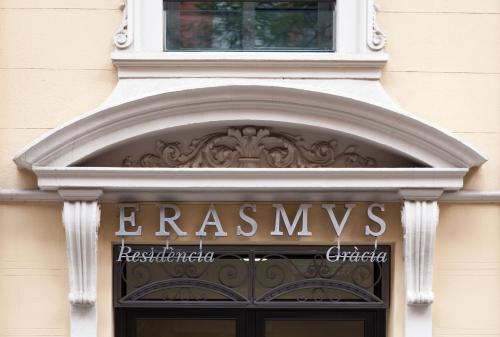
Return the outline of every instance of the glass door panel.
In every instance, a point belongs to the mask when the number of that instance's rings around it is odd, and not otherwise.
[[[227,319],[138,319],[136,322],[136,337],[236,337],[236,321]]]
[[[364,337],[364,321],[362,320],[343,321],[329,320],[266,320],[265,325],[265,337],[349,337]]]
[[[314,309],[308,310],[278,309],[246,309],[242,308],[222,309],[212,308],[198,309],[194,308],[160,309],[140,309],[136,308],[128,311],[126,315],[122,332],[116,336],[123,337],[385,337],[385,314],[382,309],[378,311],[366,310],[334,310]]]

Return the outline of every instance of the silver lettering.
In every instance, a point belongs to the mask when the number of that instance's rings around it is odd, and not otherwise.
[[[291,224],[285,209],[282,204],[273,204],[273,208],[277,209],[276,210],[275,223],[275,228],[273,232],[271,232],[271,236],[283,236],[284,234],[280,228],[281,220],[282,219],[285,225],[285,227],[289,236],[292,236],[299,221],[302,217],[302,230],[296,235],[301,236],[312,236],[312,233],[308,229],[308,212],[312,205],[310,204],[301,204],[298,209],[292,224]]]
[[[114,234],[117,236],[140,236],[142,233],[142,226],[137,226],[137,230],[130,232],[126,230],[126,226],[128,225],[132,227],[136,227],[136,220],[135,216],[139,209],[138,204],[133,204],[128,203],[124,204],[119,204],[120,214],[119,230]],[[130,210],[130,214],[126,215],[129,208]]]

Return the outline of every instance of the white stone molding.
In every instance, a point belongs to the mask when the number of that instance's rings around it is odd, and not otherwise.
[[[69,301],[71,305],[71,337],[97,337],[96,297],[97,281],[97,237],[100,220],[100,209],[97,200],[102,191],[82,191],[82,192],[82,197],[89,200],[77,201],[73,199],[79,194],[76,190],[69,193],[60,193],[62,198],[69,197],[70,200],[64,201],[62,217],[66,235],[69,279]],[[94,197],[92,202],[91,193]]]
[[[121,49],[125,49],[129,48],[132,44],[133,38],[134,20],[134,0],[122,0],[121,7],[123,13],[122,20],[114,36],[113,37],[113,41],[116,48]]]
[[[95,201],[99,199],[102,194],[102,190],[98,189],[61,189],[57,192],[64,201]]]
[[[118,191],[209,192],[237,191],[242,192],[267,192],[271,191],[306,192],[321,191],[325,192],[342,191],[397,191],[401,189],[427,189],[458,190],[463,187],[463,178],[468,170],[464,169],[402,168],[311,168],[299,169],[287,168],[283,169],[271,168],[126,168],[55,167],[35,167],[34,171],[38,178],[39,187],[44,190],[95,188],[108,192]]]
[[[405,332],[404,337],[433,337],[432,326],[432,305],[407,305],[405,312]]]
[[[367,0],[366,5],[367,3],[367,29],[368,27],[367,36],[367,44],[370,49],[374,51],[379,51],[384,48],[387,41],[387,37],[378,26],[377,21],[376,14],[378,9],[376,4],[374,0]]]
[[[436,231],[439,220],[439,210],[437,201],[405,200],[402,212],[402,222],[404,229],[405,260],[406,292],[407,303],[412,305],[417,304],[430,304],[433,302],[432,281],[432,273]]]
[[[100,216],[98,203],[95,201],[91,202],[81,201],[65,201],[63,211],[63,221],[66,233],[70,278],[70,290],[69,299],[71,304],[78,305],[91,305],[95,304],[96,298],[96,255],[97,231]]]
[[[404,190],[401,195],[411,200],[405,200],[402,211],[402,222],[404,229],[404,247],[405,269],[406,298],[405,323],[405,337],[432,337],[432,310],[431,305],[434,299],[432,288],[433,262],[435,247],[436,231],[439,220],[439,211],[438,204],[435,198],[441,195],[441,191],[428,190],[428,199],[423,201],[424,191],[413,192]]]
[[[186,192],[176,193],[175,197],[160,192],[136,191],[132,192],[122,191],[104,193],[99,199],[103,202],[121,202],[133,200],[139,202],[156,202],[190,200],[222,202],[229,200],[245,202],[249,200],[262,201],[293,201],[300,202],[322,200],[340,200],[348,202],[379,202],[384,203],[397,202],[401,200],[399,193],[394,191],[369,191],[299,192],[291,194],[287,192],[276,191],[254,195],[242,194],[235,192],[229,192],[205,194]],[[456,204],[466,203],[471,204],[500,204],[500,190],[462,190],[460,191],[444,192],[439,199],[439,203]],[[54,191],[47,191],[20,189],[0,189],[0,203],[42,202],[52,203],[62,201],[61,195]]]
[[[469,203],[478,204],[482,203],[486,204],[491,203],[500,203],[500,190],[462,190],[457,192],[444,193],[440,200],[441,203]]]
[[[354,53],[349,54],[304,52],[300,53],[268,52],[167,52],[163,53],[141,52],[127,52],[119,51],[112,54],[113,63],[117,68],[119,79],[170,78],[230,77],[235,78],[274,78],[357,79],[380,79],[383,69],[389,57],[384,53],[372,53],[368,54]]]
[[[309,130],[320,129],[331,133],[348,135],[385,148],[395,153],[403,153],[413,159],[430,167],[467,168],[480,165],[486,161],[485,157],[447,132],[397,109],[366,102],[347,96],[287,87],[256,85],[228,85],[187,89],[169,87],[171,91],[144,97],[110,106],[100,108],[57,128],[16,156],[15,161],[19,167],[30,168],[34,166],[70,166],[118,144],[155,134],[166,133],[180,127],[211,125],[238,125],[238,121],[255,125],[276,125],[285,124],[299,126]],[[362,87],[367,100],[379,96],[378,85]],[[350,88],[351,82],[341,84]],[[382,97],[377,103],[384,102]]]
[[[443,190],[423,189],[412,190],[408,189],[400,190],[400,194],[404,199],[402,211],[402,222],[404,229],[404,247],[405,269],[406,300],[405,321],[405,337],[432,337],[432,312],[431,305],[434,299],[432,288],[433,262],[435,247],[436,231],[439,220],[439,209],[437,200],[442,194]]]
[[[398,192],[399,196],[404,200],[419,201],[423,201],[438,200],[444,193],[443,189],[432,189],[426,188],[428,189],[400,189]]]

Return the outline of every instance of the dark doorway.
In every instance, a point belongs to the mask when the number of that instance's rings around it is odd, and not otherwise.
[[[324,258],[327,247],[275,247],[221,246],[207,248],[214,251],[215,260],[211,263],[193,262],[181,262],[159,263],[119,261],[120,245],[114,248],[114,294],[116,337],[386,337],[386,310],[389,304],[390,246],[378,246],[377,251],[385,252],[389,257],[388,263],[371,262],[357,263],[345,260],[332,263]],[[134,245],[133,250],[140,253],[161,251],[164,247],[158,246]],[[345,249],[355,249],[361,253],[374,251],[372,246],[345,247]],[[180,247],[179,250],[196,250],[198,247]]]
[[[121,336],[132,337],[313,337],[375,337],[382,336],[384,328],[382,319],[386,315],[376,310],[361,311],[357,310],[333,310],[251,309],[135,309],[127,311]]]

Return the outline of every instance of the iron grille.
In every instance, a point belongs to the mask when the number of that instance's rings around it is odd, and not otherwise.
[[[215,261],[211,263],[197,262],[164,263],[138,262],[116,262],[120,246],[114,246],[114,299],[116,307],[183,307],[188,306],[204,307],[340,307],[387,308],[389,301],[390,246],[378,246],[377,251],[386,251],[389,258],[388,262],[351,262],[347,261],[329,262],[326,258],[327,247],[251,247],[205,246],[205,250],[215,251]],[[132,245],[133,251],[161,251],[164,246]],[[373,250],[373,246],[357,246],[360,252]],[[184,251],[196,251],[197,247],[181,246]],[[344,246],[346,250],[353,246]]]

